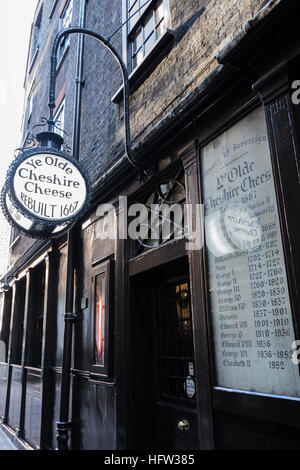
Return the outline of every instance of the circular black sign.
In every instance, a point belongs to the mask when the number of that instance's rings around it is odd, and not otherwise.
[[[37,147],[33,149],[24,150],[11,164],[8,170],[4,187],[1,196],[1,206],[7,220],[25,234],[37,238],[52,238],[60,235],[71,228],[87,209],[91,196],[91,188],[86,173],[78,161],[61,151],[43,147]]]

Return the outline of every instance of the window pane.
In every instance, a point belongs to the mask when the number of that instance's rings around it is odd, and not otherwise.
[[[154,29],[155,28],[153,11],[151,11],[147,16],[145,20],[144,27],[144,35],[145,41]]]
[[[157,3],[155,15],[156,15],[156,24],[158,24],[164,17],[164,9],[163,2],[161,1]]]
[[[136,58],[137,56],[137,65],[138,65],[142,62],[143,58],[143,52],[142,47],[138,52]]]
[[[102,274],[95,277],[95,297],[94,326],[94,365],[104,366],[104,345],[105,337],[104,339],[105,323],[105,301],[106,303],[105,294],[105,278]]]
[[[145,55],[148,54],[148,53],[151,49],[155,43],[155,35],[153,31],[150,37],[149,37],[145,43]]]
[[[70,0],[67,5],[62,16],[62,30],[71,26],[72,17],[73,1],[74,0]]]
[[[141,63],[143,59],[143,50],[141,47],[133,57],[132,60],[132,69],[133,69]]]
[[[72,23],[72,22],[73,0],[69,0],[63,13],[61,17],[61,29],[65,29],[71,27]],[[70,41],[70,37],[69,36],[65,36],[63,40],[61,41],[58,49],[57,58],[57,64],[59,64],[62,57],[65,51],[68,46]]]
[[[157,26],[156,31],[156,39],[158,39],[163,35],[166,30],[166,28],[164,23],[163,21]]]
[[[145,7],[141,8],[140,15],[141,15],[145,12],[146,8],[150,5],[151,2],[150,1],[146,3],[146,0],[140,0],[140,6],[142,7],[143,4],[144,6]]]
[[[129,16],[135,15],[130,19],[130,29],[131,29],[139,18],[139,13],[133,14],[138,10],[139,6],[139,4],[137,1],[133,6],[129,13]]]
[[[135,33],[132,44],[132,50],[133,54],[142,46],[143,38],[143,34],[142,28],[139,28],[137,32]]]
[[[202,152],[202,183],[205,213],[205,233],[208,274],[208,290],[213,330],[217,386],[277,395],[299,396],[300,390],[299,369],[292,363],[289,353],[285,355],[281,351],[291,351],[291,345],[295,338],[278,210],[265,118],[263,108],[259,107],[206,145]]]
[[[138,4],[139,2],[139,0],[129,0],[129,11],[131,10],[134,5],[134,4]]]
[[[56,127],[57,125],[56,132],[63,137],[63,132],[60,130],[58,129],[64,129],[65,114],[65,100],[63,100],[63,101],[59,107],[56,114],[55,115],[54,120]]]

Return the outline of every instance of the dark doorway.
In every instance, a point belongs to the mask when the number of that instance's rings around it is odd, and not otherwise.
[[[132,281],[131,298],[132,302],[131,343],[131,404],[132,408],[131,417],[131,433],[132,447],[136,448],[175,449],[196,449],[198,445],[197,410],[194,370],[193,326],[190,302],[190,288],[187,258],[170,263],[158,269],[152,270],[134,277]]]

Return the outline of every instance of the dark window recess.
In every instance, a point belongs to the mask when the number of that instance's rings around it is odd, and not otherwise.
[[[32,277],[32,294],[30,299],[29,312],[30,317],[29,324],[30,325],[29,332],[29,339],[28,352],[27,365],[33,367],[40,368],[41,366],[42,347],[43,337],[44,304],[45,288],[45,264],[41,263],[38,267],[35,268]]]
[[[159,181],[151,191],[142,196],[139,200],[133,202],[141,202],[147,209],[147,213],[139,226],[140,236],[136,239],[134,257],[139,255],[150,249],[156,248],[170,241],[184,238],[184,208],[185,196],[184,173],[181,167],[176,173],[169,177],[164,178]]]
[[[167,283],[159,287],[157,291],[157,295],[156,318],[158,335],[157,348],[155,359],[159,371],[158,380],[158,400],[165,403],[176,404],[191,408],[196,408],[196,393],[189,399],[186,382],[187,378],[193,376],[194,364],[193,342],[192,323],[190,301],[190,287],[188,279]]]
[[[21,365],[23,340],[24,322],[25,295],[26,291],[26,278],[22,278],[21,280],[16,283],[16,289],[15,298],[13,325],[11,343],[11,359],[10,361],[12,364]]]
[[[11,316],[12,296],[12,289],[8,290],[4,295],[3,316],[1,332],[0,355],[0,362],[7,362],[8,358],[8,347],[9,343],[10,325]]]

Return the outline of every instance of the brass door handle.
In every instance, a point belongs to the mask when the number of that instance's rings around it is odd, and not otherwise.
[[[179,421],[177,426],[180,431],[188,431],[190,426],[188,421],[185,419],[183,419]]]

